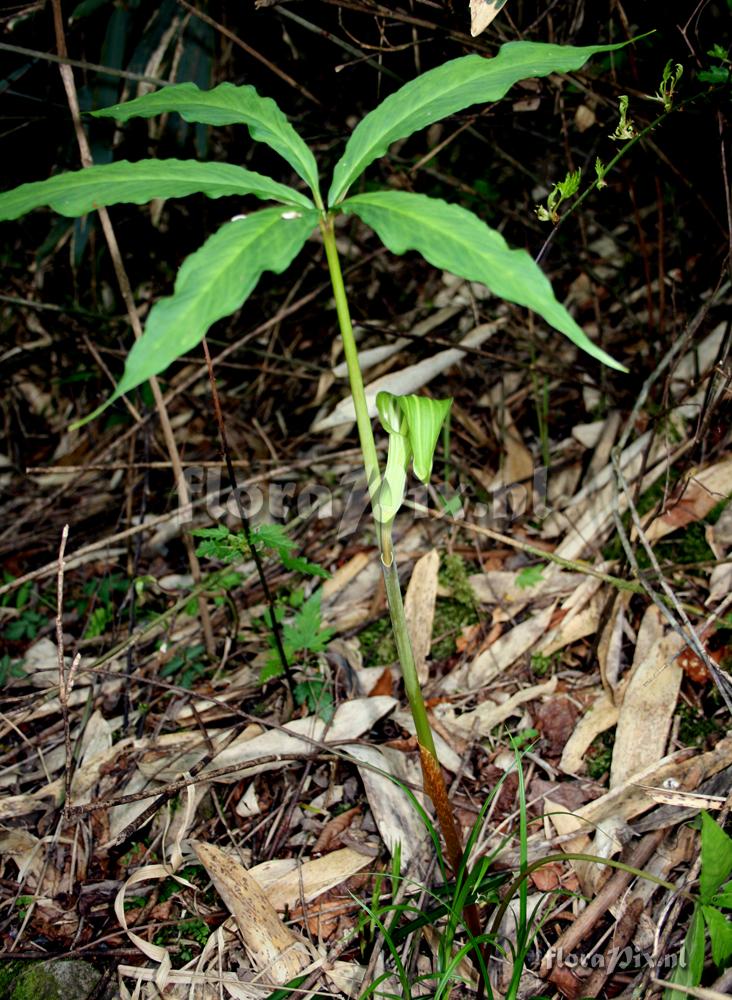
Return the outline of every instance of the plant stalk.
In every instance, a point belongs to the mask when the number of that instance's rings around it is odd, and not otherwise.
[[[463,861],[462,840],[437,756],[433,737],[418,677],[405,615],[392,539],[391,524],[377,521],[377,534],[388,607],[406,694],[415,725],[425,789],[433,804],[445,842],[449,865],[457,878]],[[346,361],[370,496],[373,504],[381,481],[381,476],[359,361],[336,244],[332,216],[323,216],[320,226],[324,242]],[[478,907],[472,904],[465,907],[464,916],[472,935],[477,938],[481,933]]]
[[[321,219],[320,223],[335,301],[337,314],[356,417],[358,431],[370,497],[373,501],[381,481],[378,459],[366,399],[363,381],[344,283],[336,246],[333,220],[332,216],[324,215]]]

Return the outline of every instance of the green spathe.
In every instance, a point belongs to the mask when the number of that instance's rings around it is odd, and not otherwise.
[[[387,465],[378,495],[375,511],[377,519],[381,524],[390,524],[401,506],[406,488],[406,475],[411,459],[416,477],[424,483],[428,483],[431,475],[434,453],[441,428],[451,407],[452,399],[440,400],[414,395],[398,396],[388,392],[380,392],[376,398],[377,408],[382,426],[389,435]]]

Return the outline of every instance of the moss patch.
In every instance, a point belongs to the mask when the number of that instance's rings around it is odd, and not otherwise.
[[[719,502],[703,520],[694,522],[664,538],[653,547],[657,558],[660,562],[673,565],[685,565],[712,561],[715,557],[705,538],[705,529],[707,525],[716,523],[724,509],[730,502],[730,497]],[[643,516],[655,507],[663,498],[667,482],[663,478],[642,495],[637,506],[639,515]],[[616,560],[623,557],[624,553],[619,537],[614,537],[602,550],[605,559]],[[642,545],[636,545],[635,552],[639,568],[644,569],[651,567],[649,558]],[[627,511],[622,520],[626,533],[630,528],[630,515]]]
[[[80,960],[66,960],[28,963],[12,962],[0,970],[0,995],[8,1000],[85,1000],[93,994],[102,974],[90,964]]]
[[[588,749],[585,758],[588,775],[594,780],[598,780],[610,770],[616,730],[612,729],[597,736]]]

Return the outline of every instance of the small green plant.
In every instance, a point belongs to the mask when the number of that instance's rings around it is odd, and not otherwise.
[[[679,82],[683,73],[683,66],[680,64],[674,64],[672,59],[666,63],[658,91],[653,99],[659,102],[663,105],[665,112],[669,112],[673,109],[674,103],[674,99]]]
[[[77,609],[83,614],[90,604],[94,603],[84,634],[83,638],[91,638],[103,635],[108,627],[114,620],[116,613],[116,607],[114,601],[114,594],[125,594],[129,588],[129,584],[125,577],[120,574],[112,574],[100,580],[93,579],[86,582],[82,588],[83,598],[76,602]]]
[[[596,177],[596,187],[600,190],[607,187],[607,182],[604,178],[607,171],[606,165],[602,161],[598,155],[595,160],[594,166]]]
[[[0,688],[4,687],[12,678],[21,678],[25,676],[25,671],[19,661],[12,660],[8,653],[4,653],[0,658]]]
[[[329,722],[334,711],[333,697],[325,677],[317,664],[318,655],[324,653],[335,630],[331,628],[322,628],[321,607],[322,592],[318,590],[303,602],[301,592],[296,591],[294,605],[296,613],[290,621],[285,618],[286,611],[281,603],[274,609],[279,621],[283,623],[283,643],[288,663],[300,663],[304,678],[294,685],[293,695],[297,704],[306,706]],[[283,670],[272,633],[269,610],[263,618],[269,629],[268,639],[271,649],[269,657],[260,674],[260,681],[264,683],[283,674]],[[316,665],[311,664],[314,658]]]
[[[564,180],[556,182],[547,198],[546,205],[537,206],[536,213],[539,220],[543,222],[551,222],[555,224],[559,221],[559,207],[563,201],[567,200],[576,194],[579,189],[581,177],[581,170],[568,171]]]
[[[13,219],[44,204],[67,216],[80,216],[100,206],[203,193],[212,198],[250,195],[277,205],[230,219],[182,264],[177,276],[173,295],[157,301],[149,313],[144,334],[132,347],[114,394],[86,420],[100,413],[109,403],[159,373],[200,342],[213,323],[241,308],[264,272],[281,273],[292,263],[314,229],[319,229],[328,264],[379,545],[387,597],[406,692],[415,722],[425,785],[439,817],[451,867],[457,873],[463,860],[461,840],[438,761],[408,636],[392,540],[392,526],[403,497],[409,464],[424,483],[430,478],[434,448],[451,402],[382,394],[378,412],[389,439],[387,463],[382,479],[336,243],[335,226],[338,216],[357,216],[397,255],[415,249],[433,266],[488,286],[495,295],[531,309],[590,356],[620,371],[624,367],[591,341],[556,298],[546,277],[527,251],[509,248],[502,235],[465,208],[417,193],[394,190],[366,190],[351,196],[349,191],[371,163],[385,154],[393,143],[470,106],[500,100],[520,79],[578,70],[594,54],[616,50],[624,45],[573,47],[521,41],[505,43],[491,60],[473,54],[454,59],[402,86],[362,119],[353,131],[334,169],[328,193],[323,199],[314,155],[273,100],[261,97],[253,87],[224,83],[207,92],[183,83],[93,113],[119,122],[177,112],[188,122],[213,125],[244,124],[254,140],[264,142],[277,152],[306,184],[309,194],[234,164],[173,160],[121,161],[26,184],[0,196],[0,218]],[[474,939],[481,933],[474,908],[467,913]]]
[[[698,79],[702,82],[714,85],[721,85],[728,84],[732,78],[732,62],[728,49],[724,49],[720,44],[716,43],[706,54],[714,60],[716,65],[712,65],[707,69],[701,70],[698,74]]]
[[[198,950],[202,949],[210,936],[211,931],[207,924],[201,918],[189,918],[176,922],[172,927],[165,927],[153,937],[154,943],[163,946],[168,946],[176,943],[178,947],[177,957],[181,963],[186,963],[192,960],[197,951],[192,945],[198,945]]]
[[[624,141],[636,138],[637,132],[634,122],[628,116],[629,99],[627,95],[621,95],[619,98],[619,121],[613,133],[609,135],[609,138],[615,141]]]
[[[516,581],[516,586],[520,589],[529,589],[541,583],[543,579],[543,573],[546,568],[546,564],[539,564],[525,567],[517,574]]]
[[[705,962],[706,940],[710,942],[712,962],[720,969],[726,966],[732,956],[732,923],[724,911],[732,910],[732,838],[705,812],[701,813],[701,865],[699,883],[699,900],[695,905],[682,952],[683,960],[677,965],[671,978],[680,989],[666,989],[663,1000],[683,1000],[688,995],[683,986],[695,987],[700,985]]]
[[[540,653],[533,653],[531,656],[531,670],[535,677],[543,677],[550,674],[561,658],[561,651],[558,651],[548,656]]]
[[[24,920],[27,914],[29,908],[35,901],[36,896],[30,895],[20,895],[15,899],[15,904],[18,910],[18,915],[21,920]]]
[[[15,610],[15,616],[9,620],[2,631],[2,638],[7,641],[16,642],[33,641],[42,627],[48,624],[50,619],[50,614],[44,614],[36,609],[35,604],[41,602],[45,603],[43,596],[34,597],[34,590],[32,581],[26,581],[15,593],[11,592],[4,594],[0,601],[0,607],[11,608]],[[12,582],[13,578],[11,574],[4,573],[4,583]]]
[[[612,757],[614,742],[614,732],[604,732],[595,737],[586,754],[585,759],[588,775],[594,780],[599,780],[609,772],[612,761]]]
[[[160,672],[160,676],[165,679],[172,678],[177,685],[187,690],[191,689],[196,681],[203,677],[210,668],[210,663],[207,662],[205,646],[201,644],[195,644],[183,648],[177,652],[165,663]]]
[[[331,575],[323,568],[291,553],[298,545],[287,535],[283,526],[276,523],[264,523],[250,529],[251,544],[256,546],[258,550],[276,554],[283,567],[288,570],[319,577],[327,578]],[[198,556],[227,563],[245,560],[251,556],[251,548],[244,532],[232,532],[228,527],[219,524],[212,528],[204,528],[194,529],[192,534],[202,540],[196,550]]]
[[[334,709],[333,698],[327,680],[319,669],[312,667],[312,660],[325,651],[334,629],[321,627],[321,591],[317,590],[305,601],[302,590],[294,589],[286,602],[281,601],[266,611],[263,620],[268,630],[268,640],[271,651],[267,661],[260,674],[260,681],[264,683],[283,674],[284,670],[274,634],[272,613],[277,624],[282,626],[282,644],[287,663],[300,663],[305,676],[293,686],[293,696],[297,705],[305,705],[327,721],[332,717]],[[266,523],[249,529],[250,542],[244,533],[233,532],[223,525],[207,528],[194,529],[193,535],[201,539],[196,550],[198,556],[226,563],[239,562],[251,556],[251,547],[255,545],[260,552],[274,554],[285,569],[313,576],[328,578],[330,574],[323,568],[291,553],[296,545],[280,524]],[[288,610],[296,613],[288,618]]]

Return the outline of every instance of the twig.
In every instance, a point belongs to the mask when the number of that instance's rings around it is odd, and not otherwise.
[[[124,70],[80,60],[71,59],[66,55],[62,56],[14,45],[4,42],[0,42],[0,51],[6,51],[71,67],[98,72],[108,76],[140,82],[144,82],[162,86],[168,85],[172,81]],[[48,307],[51,308],[62,308],[66,311],[65,307]]]
[[[107,243],[122,297],[125,303],[135,338],[139,340],[143,333],[130,283],[121,255],[109,214],[105,207],[99,206],[97,210]],[[153,376],[149,379],[169,455],[173,467],[181,505],[186,506],[189,501],[188,487],[182,469],[180,457],[167,410],[157,378]],[[93,165],[93,159],[87,138],[82,125],[78,100],[72,69],[68,64],[62,63],[59,68],[71,113],[83,168]],[[216,649],[212,627],[204,592],[200,592],[198,599],[199,613],[207,652],[211,658],[215,659]],[[66,44],[61,5],[61,0],[53,0],[53,14],[57,48],[61,59],[66,59],[68,54]],[[184,530],[183,538],[193,579],[198,584],[201,580],[201,571],[190,534]]]
[[[721,670],[707,651],[684,609],[666,581],[653,549],[646,536],[627,483],[620,467],[617,450],[612,451],[612,462],[617,482],[625,494],[633,523],[667,600],[663,601],[642,575],[619,514],[617,502],[613,503],[613,516],[618,534],[630,565],[645,591],[676,633],[682,638],[686,645],[691,647],[704,663],[715,682],[728,708],[732,712],[731,683],[727,675]],[[684,626],[680,625],[669,609],[668,604],[674,609]]]
[[[76,654],[67,672],[65,667],[64,654],[63,619],[64,569],[64,556],[69,530],[68,523],[63,527],[58,557],[56,633],[59,682],[59,698],[63,723],[65,752],[64,792],[64,809],[68,813],[70,799],[73,759],[70,730],[68,701],[79,666],[81,658],[80,652]]]
[[[208,25],[260,62],[294,89],[320,107],[322,103],[301,84],[296,81],[279,67],[243,41],[238,35],[204,12],[196,8],[184,0],[177,0],[180,5],[204,23]]]

